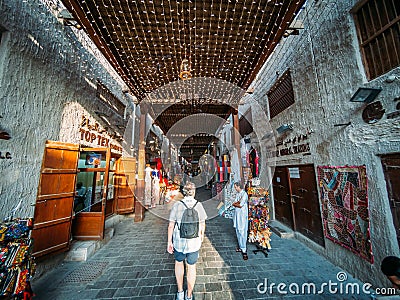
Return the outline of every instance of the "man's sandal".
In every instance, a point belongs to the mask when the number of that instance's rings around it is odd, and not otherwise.
[[[236,249],[236,252],[242,252],[240,248],[238,246]]]
[[[248,256],[247,253],[242,253],[243,259],[244,260],[248,260]]]

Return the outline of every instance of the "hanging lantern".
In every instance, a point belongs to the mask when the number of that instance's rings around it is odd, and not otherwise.
[[[187,59],[183,59],[181,64],[180,67],[180,74],[179,76],[182,80],[186,80],[191,78],[192,76],[190,72],[190,65],[188,60]]]

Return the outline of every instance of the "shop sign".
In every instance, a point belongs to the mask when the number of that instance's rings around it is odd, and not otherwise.
[[[299,168],[288,168],[289,172],[290,179],[291,178],[299,179],[300,177],[300,172]]]
[[[110,148],[119,152],[122,153],[122,147],[113,143],[111,139],[104,135],[105,132],[108,136],[113,136],[108,133],[105,129],[101,128],[100,124],[96,122],[92,122],[87,116],[83,115],[79,130],[80,134],[80,140],[91,144],[95,144],[98,146]]]
[[[304,143],[306,144],[301,144],[294,146],[289,147],[281,149],[276,151],[276,156],[282,156],[295,154],[300,153],[308,152],[310,151],[310,147],[309,143]]]
[[[306,155],[309,154],[310,148],[310,144],[308,143],[303,142],[309,139],[309,134],[313,132],[309,130],[304,134],[299,134],[299,135],[292,138],[289,137],[288,139],[279,141],[276,145],[277,149],[269,151],[268,155],[273,157],[277,157],[291,155],[301,153],[305,153],[302,155]],[[285,147],[283,148],[279,149],[281,148],[279,147]],[[299,143],[302,142],[301,144]]]
[[[0,159],[12,159],[11,153],[9,152],[0,152]]]

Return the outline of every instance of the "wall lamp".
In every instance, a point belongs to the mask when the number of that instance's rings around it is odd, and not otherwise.
[[[62,20],[63,25],[68,26],[72,26],[78,29],[78,30],[82,29],[81,25],[79,24],[69,12],[68,10],[64,9],[62,9],[59,13],[57,17]]]
[[[360,102],[371,103],[377,96],[382,90],[381,88],[359,88],[353,96],[351,97],[350,102]]]
[[[298,20],[296,20],[292,22],[287,30],[284,32],[283,37],[285,38],[291,35],[299,35],[300,33],[299,29],[300,30],[304,29],[304,25],[302,21]]]

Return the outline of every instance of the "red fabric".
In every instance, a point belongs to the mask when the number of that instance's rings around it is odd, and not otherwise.
[[[255,154],[256,152],[255,163],[254,161],[256,168],[256,175],[258,178],[259,172],[259,157],[258,153],[254,148]]]
[[[156,168],[157,170],[161,170],[162,168],[162,163],[161,158],[155,158],[154,160],[156,163]]]

